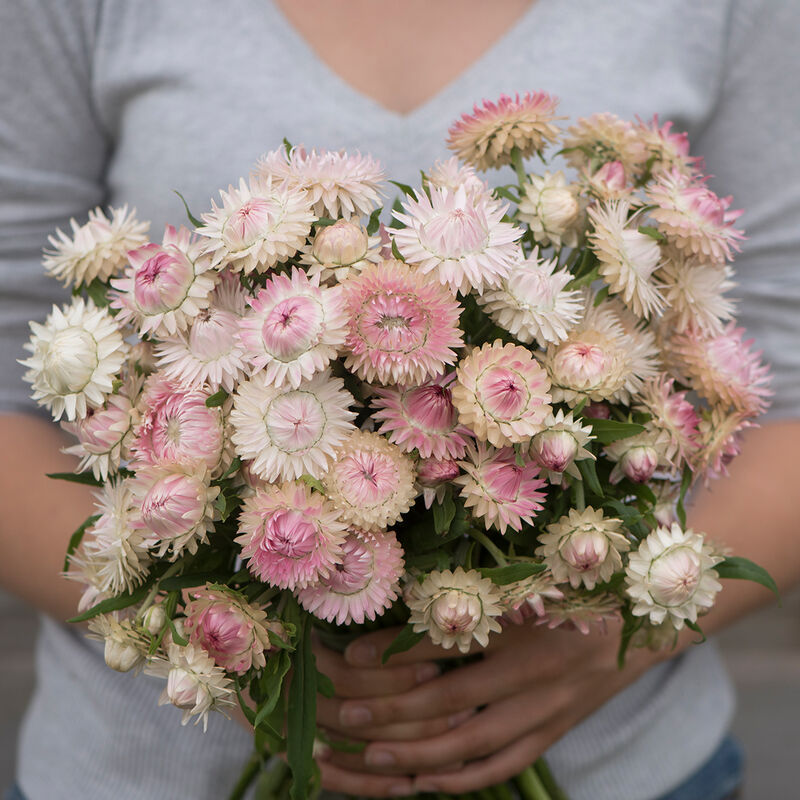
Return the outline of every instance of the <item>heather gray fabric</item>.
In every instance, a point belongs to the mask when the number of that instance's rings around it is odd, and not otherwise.
[[[268,0],[17,0],[0,5],[0,409],[32,412],[17,362],[30,318],[42,318],[62,293],[41,271],[37,259],[48,232],[96,204],[129,202],[160,231],[167,221],[183,222],[182,205],[169,189],[180,189],[196,213],[207,208],[213,192],[246,173],[257,157],[283,140],[330,148],[360,149],[381,159],[391,176],[414,185],[420,168],[448,155],[443,144],[448,124],[476,100],[542,87],[562,98],[562,112],[574,116],[608,109],[628,118],[658,113],[691,134],[694,151],[704,155],[717,192],[734,194],[750,238],[737,261],[741,319],[766,351],[776,370],[774,416],[796,415],[800,406],[800,273],[796,266],[800,231],[800,112],[795,55],[800,25],[800,6],[790,0],[618,2],[539,0],[519,24],[456,81],[408,116],[390,112],[347,86],[323,65]],[[38,686],[21,735],[19,782],[29,800],[72,800],[77,797],[134,800],[224,797],[250,747],[246,733],[217,715],[205,735],[197,728],[180,729],[178,710],[155,707],[161,684],[151,679],[117,674],[105,667],[99,647],[59,625],[44,623],[38,651]],[[651,800],[679,784],[713,753],[729,725],[733,704],[730,685],[713,647],[706,645],[653,670],[564,737],[548,754],[552,767],[573,800]]]

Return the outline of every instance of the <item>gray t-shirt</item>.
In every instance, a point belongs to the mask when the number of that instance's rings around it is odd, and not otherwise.
[[[448,124],[478,100],[542,87],[562,98],[561,110],[572,117],[606,110],[629,118],[657,113],[691,135],[694,153],[703,154],[717,193],[734,195],[749,237],[737,262],[741,321],[764,349],[775,370],[773,416],[796,416],[800,407],[800,269],[800,154],[796,45],[800,30],[800,6],[790,0],[663,0],[659,3],[538,0],[520,22],[460,77],[406,116],[387,110],[347,85],[327,68],[268,0],[16,0],[0,5],[0,410],[32,412],[18,364],[29,318],[43,318],[63,292],[42,273],[38,258],[48,233],[97,204],[132,204],[158,235],[166,222],[183,222],[183,207],[170,189],[180,189],[196,213],[209,208],[212,194],[248,171],[255,159],[287,138],[295,144],[366,151],[381,160],[392,177],[414,185],[419,170],[448,155],[444,145]],[[76,632],[46,621],[38,649],[38,685],[20,741],[19,779],[29,800],[192,798],[210,800],[225,796],[250,750],[249,735],[217,716],[205,736],[199,728],[180,729],[177,710],[155,707],[160,683],[148,678],[116,674],[104,666],[100,649]],[[730,685],[712,647],[705,645],[654,669],[565,736],[547,755],[572,800],[651,800],[679,783],[711,755],[729,724],[733,704]]]

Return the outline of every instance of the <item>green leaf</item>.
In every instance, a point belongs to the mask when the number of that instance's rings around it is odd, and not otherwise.
[[[497,585],[505,585],[522,580],[542,572],[546,569],[546,565],[532,562],[521,562],[502,567],[490,568],[483,568],[479,569],[482,576],[490,579]]]
[[[77,623],[85,621],[99,615],[127,608],[139,602],[144,599],[154,579],[151,579],[131,593],[127,592],[121,595],[103,600],[80,614],[67,620],[69,623]]]
[[[104,484],[95,478],[91,473],[47,473],[46,477],[56,480],[60,480],[96,487],[100,487]]]
[[[695,642],[695,644],[701,644],[705,642],[707,638],[702,629],[697,622],[693,622],[689,619],[685,620],[686,627],[700,635],[701,639]]]
[[[291,666],[291,657],[287,651],[281,650],[280,652],[270,657],[258,682],[258,688],[262,701],[259,705],[253,724],[254,728],[258,728],[275,709],[281,696],[283,681]]]
[[[643,425],[630,422],[624,422],[610,419],[584,418],[587,422],[591,424],[593,434],[601,444],[607,444],[642,433],[645,429]]]
[[[221,477],[220,480],[224,480],[224,479],[229,477],[239,470],[242,464],[241,460],[238,456],[233,459],[230,466],[226,471]]]
[[[608,297],[610,287],[607,284],[598,291],[593,301],[593,306],[597,307]]]
[[[436,534],[443,534],[448,532],[456,513],[456,506],[449,492],[444,497],[442,503],[435,503],[432,508],[433,512],[434,528]]]
[[[194,217],[189,208],[186,200],[182,194],[178,190],[173,190],[176,195],[180,198],[183,203],[187,216],[192,225],[197,228],[202,227],[203,223],[198,219]]]
[[[205,401],[205,405],[210,408],[222,406],[229,396],[228,392],[223,389],[221,389],[209,396]]]
[[[730,556],[714,568],[722,579],[737,579],[748,580],[759,584],[771,590],[780,601],[780,594],[776,583],[767,570],[747,558],[735,556]]]
[[[332,218],[324,217],[320,217],[315,221],[314,225],[318,227],[325,227],[332,226],[337,220]]]
[[[282,142],[285,152],[287,160],[293,148],[293,146],[287,138],[283,136]]]
[[[194,573],[169,577],[160,582],[159,587],[165,591],[181,591],[182,589],[223,581],[229,577],[225,574],[204,572],[202,573]]]
[[[412,197],[412,198],[416,196],[415,190],[413,188],[406,184],[392,180],[388,182],[392,184],[398,188],[406,195]]]
[[[300,479],[302,481],[311,488],[319,492],[324,495],[326,495],[326,491],[324,486],[321,481],[315,478],[308,474],[303,474]]]
[[[617,655],[617,664],[619,669],[622,670],[625,663],[625,656],[633,635],[641,628],[644,623],[644,617],[637,617],[633,615],[629,608],[623,608],[622,612],[623,620],[623,627],[621,632],[620,643]]]
[[[331,679],[321,671],[317,670],[317,689],[320,694],[327,698],[331,698],[335,696],[335,688]]]
[[[517,205],[520,201],[518,197],[507,187],[494,187],[494,194],[499,197],[507,200]]]
[[[401,261],[405,261],[397,246],[396,241],[392,237],[391,246],[392,253],[395,259]]]
[[[665,241],[666,237],[660,232],[656,228],[649,226],[638,226],[638,232],[648,236],[658,241]]]
[[[378,232],[380,224],[380,215],[382,211],[382,208],[377,208],[372,213],[369,219],[366,229],[369,236],[375,235]]]
[[[67,572],[69,568],[70,557],[76,550],[80,544],[86,530],[100,518],[99,513],[88,517],[75,531],[70,538],[66,552],[62,571]]]
[[[407,624],[382,654],[382,664],[385,664],[392,655],[407,651],[420,642],[424,638],[425,632],[415,633],[411,624]]]
[[[215,508],[219,511],[220,515],[221,521],[225,522],[240,503],[241,499],[236,493],[228,494],[224,491],[221,491],[214,503]]]
[[[107,295],[108,288],[106,284],[97,278],[96,278],[87,285],[83,286],[89,298],[93,301],[96,306],[100,308],[108,306],[109,302]]]
[[[604,492],[597,475],[595,463],[593,459],[586,458],[579,461],[575,462],[584,483],[591,493],[601,498],[604,498]]]
[[[168,626],[171,632],[172,638],[174,643],[181,646],[185,646],[189,644],[189,640],[182,636],[178,631],[172,619],[168,617],[167,622]]]

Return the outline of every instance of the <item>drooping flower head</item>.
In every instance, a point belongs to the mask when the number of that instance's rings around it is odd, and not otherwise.
[[[329,281],[340,283],[350,276],[358,273],[368,265],[382,260],[380,249],[380,236],[369,236],[365,228],[356,221],[340,219],[333,224],[318,228],[311,244],[304,248],[301,263],[308,266],[308,274],[311,279],[317,276],[323,282]]]
[[[724,559],[714,554],[710,546],[705,544],[703,536],[690,530],[683,531],[677,523],[669,527],[659,527],[640,543],[638,550],[630,554],[626,571],[626,592],[635,601],[632,611],[635,616],[648,616],[651,623],[659,625],[668,617],[675,628],[680,631],[687,620],[695,623],[699,612],[707,611],[713,604],[716,593],[722,588],[717,579],[718,573],[712,568]]]
[[[113,389],[113,382],[124,362],[128,347],[114,318],[103,308],[97,308],[92,301],[75,297],[70,304],[59,308],[54,305],[44,325],[31,321],[32,337],[23,347],[33,355],[19,362],[28,368],[23,379],[32,384],[33,398],[39,405],[48,408],[56,421],[65,415],[69,421],[83,419],[90,408],[101,408]]]
[[[520,531],[523,522],[531,524],[537,512],[543,508],[545,494],[542,490],[547,482],[539,478],[539,466],[523,456],[519,465],[514,449],[509,447],[498,450],[478,443],[477,448],[468,446],[467,459],[458,463],[465,473],[453,479],[452,483],[462,487],[461,493],[465,506],[475,518],[482,520],[487,530],[493,526],[503,534],[509,526],[513,530]]]
[[[562,626],[576,630],[587,636],[594,627],[605,633],[609,622],[618,620],[620,616],[621,602],[617,596],[609,593],[593,594],[566,589],[562,599],[549,603],[546,608],[544,616],[537,620],[537,624],[545,625],[552,630]]]
[[[562,591],[556,587],[551,573],[546,570],[530,577],[499,587],[501,592],[501,603],[503,607],[503,620],[515,624],[522,624],[527,620],[534,616],[541,618],[545,615],[546,611],[545,601],[557,601],[564,597]]]
[[[293,590],[315,584],[328,575],[342,559],[342,545],[348,532],[340,514],[325,497],[299,482],[288,482],[278,485],[269,485],[245,499],[239,519],[239,535],[236,540],[242,547],[242,557],[247,560],[249,571],[260,580],[277,587]]]
[[[609,161],[593,172],[589,167],[584,168],[580,178],[583,192],[602,202],[618,201],[622,200],[630,202],[632,205],[640,202],[633,194],[633,187],[628,181],[624,166],[618,161]]]
[[[544,420],[551,412],[550,382],[545,371],[526,348],[508,343],[504,345],[498,340],[492,344],[486,343],[480,348],[475,348],[458,363],[457,381],[453,388],[453,402],[458,410],[460,422],[469,427],[478,439],[499,447],[525,441],[542,429]]]
[[[578,223],[580,212],[580,206],[577,199],[577,186],[568,186],[563,172],[559,171],[553,174],[545,172],[543,176],[529,175],[529,180],[524,184],[525,193],[519,204],[519,219],[528,225],[536,242],[544,247],[552,245],[556,248],[578,246]]]
[[[212,203],[212,211],[201,216],[205,224],[197,232],[206,239],[206,247],[211,256],[211,262],[218,269],[228,268],[236,272],[264,272],[282,261],[292,257],[303,246],[316,218],[312,212],[310,199],[303,190],[269,178],[253,177],[249,183],[242,178],[238,188],[229,185],[228,191],[220,191],[222,206]]]
[[[381,530],[396,522],[410,507],[416,495],[413,463],[409,457],[379,434],[361,431],[354,431],[337,449],[327,472],[322,479],[329,500],[340,510],[343,519],[354,526],[366,530]]]
[[[255,474],[269,482],[299,478],[305,473],[319,479],[328,467],[328,460],[353,428],[354,413],[350,409],[354,397],[344,389],[343,379],[333,377],[326,371],[318,373],[295,389],[289,387],[277,388],[270,384],[261,372],[239,385],[230,418],[233,429],[232,440],[239,456],[251,461],[250,467]]]
[[[443,499],[448,483],[458,476],[461,471],[457,462],[452,459],[423,458],[418,461],[416,466],[417,474],[417,488],[422,492],[424,505],[426,509],[430,508],[435,500],[441,503]]]
[[[518,148],[523,157],[530,157],[558,139],[560,130],[553,124],[558,99],[543,91],[537,91],[511,97],[503,93],[496,103],[485,99],[480,106],[474,105],[472,114],[463,114],[449,129],[448,147],[462,160],[483,171],[511,163],[511,152],[514,147]]]
[[[342,544],[341,560],[320,583],[298,591],[298,600],[305,609],[319,618],[338,625],[353,623],[361,624],[383,614],[397,598],[400,581],[404,571],[403,551],[393,531],[371,532],[351,530]]]
[[[380,432],[388,436],[389,440],[409,454],[416,449],[422,458],[462,458],[471,433],[465,426],[458,424],[458,415],[452,400],[450,385],[455,378],[455,373],[438,376],[420,386],[375,389],[376,398],[371,402],[377,410],[373,416],[374,421],[381,423]]]
[[[561,485],[564,472],[580,479],[580,473],[574,462],[589,459],[595,460],[595,456],[585,446],[593,439],[591,426],[582,426],[580,421],[574,419],[572,410],[565,415],[563,409],[558,409],[555,415],[551,414],[544,420],[544,429],[535,435],[531,441],[530,455],[544,470],[552,484]]]
[[[46,272],[67,286],[89,285],[93,280],[107,281],[112,275],[119,273],[127,262],[127,252],[145,244],[149,223],[137,221],[135,208],[129,212],[127,205],[120,208],[109,208],[111,219],[107,217],[99,207],[89,211],[88,220],[84,225],[79,226],[74,218],[69,221],[73,232],[71,237],[58,228],[55,235],[47,237],[52,249],[45,249],[43,265]]]
[[[608,162],[619,162],[628,176],[639,176],[647,160],[647,150],[638,133],[632,124],[611,113],[595,113],[587,118],[579,118],[576,123],[569,128],[563,143],[568,163],[578,169],[587,169],[592,173]]]
[[[296,389],[302,381],[323,370],[338,354],[338,349],[345,341],[347,320],[340,288],[321,288],[317,279],[310,280],[303,271],[293,268],[290,276],[283,274],[273,275],[256,297],[248,299],[250,309],[240,321],[240,341],[245,356],[255,370],[262,370],[266,381],[278,388],[288,385]]]
[[[414,265],[424,275],[431,274],[439,283],[449,286],[453,293],[467,294],[473,289],[479,293],[488,288],[496,288],[521,256],[517,241],[523,234],[522,229],[502,220],[509,205],[496,199],[487,191],[468,190],[464,185],[455,191],[430,185],[430,195],[420,192],[402,202],[405,213],[393,211],[393,215],[406,226],[392,232],[394,243],[406,262]]]
[[[137,672],[145,665],[148,651],[149,640],[134,624],[131,619],[119,619],[113,614],[99,614],[89,620],[88,624],[90,632],[86,637],[104,642],[104,659],[107,666],[119,672]]]
[[[676,133],[672,131],[674,122],[668,121],[661,125],[657,114],[647,122],[637,120],[636,130],[648,151],[650,164],[650,169],[653,174],[674,169],[684,174],[691,174],[701,167],[702,159],[689,156],[690,145],[687,132]]]
[[[120,310],[116,320],[121,324],[133,324],[141,335],[167,336],[188,328],[191,320],[210,304],[210,295],[218,279],[211,269],[211,261],[205,254],[205,243],[199,240],[186,228],[177,229],[167,224],[161,245],[149,243],[130,251],[128,255],[129,264],[122,278],[112,279],[111,307]]]
[[[727,464],[741,452],[741,436],[744,431],[755,426],[746,413],[739,411],[728,412],[722,408],[717,406],[702,413],[698,428],[699,447],[691,462],[695,473],[703,479],[707,487],[712,479],[728,476]]]
[[[460,305],[447,290],[401,262],[389,260],[365,269],[362,273],[347,280],[343,287],[349,320],[349,329],[345,344],[347,351],[345,366],[365,381],[377,381],[383,384],[420,384],[444,371],[446,365],[452,365],[456,359],[455,349],[461,346],[463,335],[458,326]]]

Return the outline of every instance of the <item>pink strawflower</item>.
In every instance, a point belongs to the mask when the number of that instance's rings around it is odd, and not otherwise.
[[[595,460],[595,456],[585,446],[593,439],[591,426],[582,426],[580,421],[574,419],[571,411],[565,415],[563,409],[559,409],[554,415],[550,414],[544,421],[544,429],[533,437],[530,444],[530,455],[543,469],[551,484],[560,486],[563,482],[563,474],[566,473],[580,479],[581,475],[574,462],[588,459]]]
[[[516,146],[522,157],[529,157],[545,148],[547,144],[558,140],[560,130],[553,124],[558,99],[543,91],[526,92],[521,99],[518,93],[513,98],[503,93],[496,103],[484,99],[481,106],[474,105],[472,114],[463,114],[449,129],[448,147],[462,160],[483,171],[512,163],[511,152]]]
[[[705,185],[705,178],[695,178],[673,169],[659,175],[646,191],[648,201],[656,207],[647,212],[658,224],[658,228],[667,238],[668,242],[686,255],[701,256],[720,266],[727,260],[732,260],[733,251],[740,251],[738,242],[745,238],[742,231],[733,227],[734,223],[744,211],[728,211],[732,197],[720,198]]]
[[[325,497],[299,482],[289,482],[278,485],[269,485],[244,501],[239,519],[239,535],[235,541],[242,546],[242,557],[247,560],[250,572],[260,580],[277,587],[293,590],[315,584],[327,576],[343,558],[342,545],[348,533],[340,514]]]
[[[429,509],[435,500],[441,503],[443,499],[447,484],[459,475],[461,471],[457,462],[452,459],[443,459],[428,458],[419,460],[416,467],[417,473],[417,487],[422,492],[425,508]]]
[[[552,574],[548,571],[544,571],[525,579],[501,586],[501,602],[504,610],[503,615],[503,621],[515,624],[523,624],[529,619],[534,616],[541,618],[546,614],[545,600],[549,602],[563,599],[563,592],[555,586]]]
[[[438,161],[425,175],[428,184],[447,189],[454,192],[463,185],[467,191],[473,191],[484,194],[488,189],[487,183],[480,178],[473,167],[465,164],[459,164],[458,158],[454,156],[444,161]]]
[[[458,424],[458,414],[452,402],[450,385],[455,378],[455,373],[448,373],[416,387],[376,389],[372,404],[377,410],[373,415],[374,420],[381,423],[380,431],[404,451],[410,453],[416,450],[422,458],[462,458],[471,433],[465,426]]]
[[[570,127],[563,141],[567,162],[572,166],[579,169],[587,169],[591,174],[608,162],[619,162],[629,177],[639,176],[647,160],[647,150],[637,131],[631,123],[611,113],[595,113],[587,118],[579,118],[576,123]]]
[[[344,388],[343,379],[331,377],[329,371],[318,373],[295,389],[289,387],[277,388],[267,381],[263,373],[257,373],[250,380],[241,383],[234,398],[230,419],[233,429],[232,440],[239,456],[252,462],[250,466],[253,472],[265,481],[292,480],[306,473],[318,479],[327,471],[329,458],[354,428],[352,421],[356,414],[349,409],[355,400]]]
[[[110,280],[114,290],[110,294],[112,308],[118,309],[117,322],[121,324],[132,323],[141,335],[167,336],[188,328],[191,319],[210,304],[210,295],[218,279],[211,269],[211,260],[204,254],[205,243],[195,238],[191,231],[185,228],[176,229],[167,224],[161,245],[150,243],[130,251],[128,255],[130,266],[126,269],[123,277]]]
[[[687,132],[678,133],[672,132],[673,122],[668,121],[661,125],[657,113],[648,123],[637,120],[636,129],[648,152],[651,162],[650,169],[653,174],[674,169],[684,174],[691,175],[701,164],[701,159],[689,156],[690,145]]]
[[[193,319],[188,332],[178,332],[177,336],[164,338],[155,347],[156,363],[166,377],[192,387],[207,386],[213,393],[222,388],[231,393],[244,372],[245,362],[239,339],[239,324],[245,310],[245,292],[236,276],[225,272],[211,296],[211,304]]]
[[[453,402],[458,410],[460,422],[469,427],[478,439],[499,447],[528,440],[543,428],[543,422],[551,412],[550,382],[545,371],[538,363],[527,348],[509,343],[504,345],[498,340],[492,344],[486,343],[480,348],[475,347],[458,363],[457,380],[452,392]]]
[[[674,391],[674,380],[662,373],[657,377],[646,381],[639,395],[640,402],[637,408],[651,415],[650,426],[656,430],[665,432],[668,437],[668,445],[665,455],[668,460],[676,465],[680,462],[689,459],[698,447],[698,429],[699,417],[693,405],[686,399],[687,391]]]
[[[561,626],[576,629],[586,636],[590,633],[593,625],[603,632],[607,632],[607,623],[619,620],[620,616],[621,603],[618,597],[612,594],[587,594],[583,592],[574,590],[565,592],[563,599],[552,603],[547,606],[545,616],[537,620],[537,624],[545,625],[550,629],[555,629]]]
[[[413,461],[397,447],[378,434],[355,430],[337,449],[326,474],[321,478],[329,499],[340,511],[343,519],[354,526],[366,530],[381,530],[398,521],[404,513],[408,511],[416,496]]]
[[[344,343],[347,329],[347,317],[340,288],[320,288],[318,278],[310,280],[303,271],[293,268],[290,276],[283,274],[273,275],[255,297],[248,300],[250,309],[240,322],[240,341],[245,356],[255,371],[263,372],[264,380],[278,388],[288,385],[296,389],[302,381],[325,369],[331,360],[336,359],[339,347]]]
[[[341,561],[316,585],[301,589],[298,593],[298,600],[305,609],[319,618],[338,625],[353,623],[361,624],[382,615],[398,597],[399,584],[404,571],[403,551],[393,531],[371,532],[351,530],[342,544]]]
[[[671,444],[668,432],[655,427],[648,423],[644,432],[617,440],[605,446],[603,453],[607,459],[615,465],[609,477],[611,483],[616,484],[625,477],[636,483],[647,483],[658,468],[668,469],[677,466],[666,457]]]
[[[581,176],[585,192],[603,202],[608,202],[618,200],[626,200],[633,204],[639,201],[632,196],[633,187],[628,181],[624,166],[618,161],[611,161],[603,164],[600,168],[593,172],[586,168]]]
[[[509,527],[517,531],[522,530],[522,523],[532,524],[537,512],[543,508],[545,481],[540,478],[538,465],[523,456],[519,466],[514,449],[509,447],[498,450],[478,443],[477,448],[469,446],[467,452],[467,460],[458,462],[465,474],[455,478],[452,483],[462,487],[461,496],[473,517],[482,520],[487,530],[494,525],[502,534]]]
[[[453,364],[456,359],[455,349],[461,347],[463,335],[458,326],[460,305],[447,290],[401,262],[388,260],[380,264],[366,268],[362,273],[347,280],[344,286],[345,301],[349,317],[349,330],[345,344],[347,351],[345,366],[367,382],[375,381],[385,384],[420,384],[444,371],[445,366]]]
[[[247,602],[245,597],[225,587],[208,584],[204,587],[184,590],[185,616],[184,626],[191,644],[202,648],[221,667],[228,671],[242,674],[254,667],[258,669],[266,666],[266,654],[275,649],[269,638],[270,631],[281,639],[285,637],[281,622],[268,620],[266,612],[262,608]]]
[[[699,440],[699,448],[693,456],[692,466],[696,474],[703,479],[706,486],[713,480],[728,475],[727,464],[741,452],[741,439],[743,431],[757,426],[747,418],[745,413],[739,411],[727,412],[719,406],[704,412],[698,426]]]
[[[393,214],[405,227],[392,231],[393,242],[407,263],[413,264],[423,275],[431,274],[439,283],[449,286],[453,293],[467,294],[473,289],[479,293],[488,288],[496,288],[521,256],[518,241],[524,230],[502,220],[509,206],[487,192],[468,191],[463,185],[456,190],[429,186],[430,195],[420,191],[414,198],[407,197],[402,204],[406,214],[393,210]]]
[[[288,156],[283,148],[269,153],[259,161],[256,167],[257,175],[277,178],[290,186],[305,190],[317,216],[327,216],[334,219],[341,217],[346,219],[363,214],[368,216],[380,203],[385,175],[379,162],[369,156],[363,156],[359,153],[349,154],[344,151],[328,151],[324,149],[308,151],[301,146],[292,148]]]

